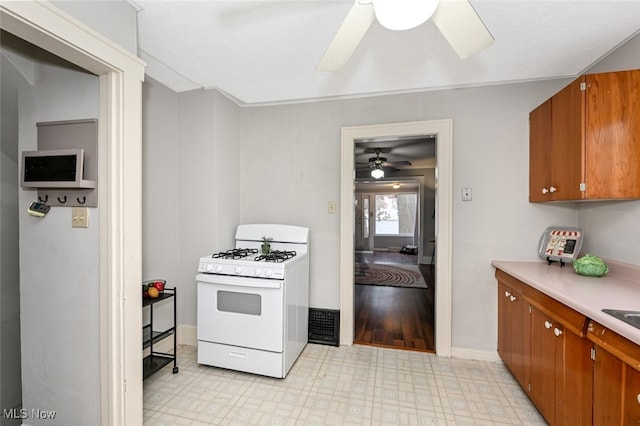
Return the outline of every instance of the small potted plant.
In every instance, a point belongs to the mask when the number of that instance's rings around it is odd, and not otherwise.
[[[272,242],[274,238],[262,236],[261,252],[264,256],[265,255],[269,254],[271,251],[271,240]]]

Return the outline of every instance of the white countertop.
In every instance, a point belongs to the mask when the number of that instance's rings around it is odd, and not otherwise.
[[[563,268],[557,263],[548,265],[546,261],[531,262],[523,261],[508,261],[496,260],[492,261],[492,265],[547,295],[566,305],[624,337],[640,345],[640,330],[602,311],[602,309],[614,309],[640,311],[640,267],[610,260],[603,259],[609,268],[609,273],[602,277],[589,277],[578,275],[575,271],[572,264],[565,264]]]

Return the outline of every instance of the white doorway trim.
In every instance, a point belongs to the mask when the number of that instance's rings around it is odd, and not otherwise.
[[[144,63],[133,54],[125,50],[47,2],[20,1],[0,3],[0,28],[95,74],[100,77],[99,151],[100,263],[100,305],[101,424],[106,425],[143,424],[142,378],[142,325],[140,284],[141,280],[141,86],[144,77]]]
[[[452,133],[453,123],[452,119],[346,127],[341,129],[341,196],[340,219],[340,288],[341,294],[340,306],[341,312],[340,345],[353,345],[354,337],[354,181],[355,176],[354,163],[354,145],[356,140],[373,138],[432,135],[436,136],[436,154],[437,158],[436,175],[436,251],[435,274],[436,278],[435,293],[435,323],[436,353],[441,356],[451,357],[451,335],[452,324],[451,315],[451,264],[452,217],[453,137]]]

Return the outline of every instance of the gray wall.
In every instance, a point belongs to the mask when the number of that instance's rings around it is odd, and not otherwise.
[[[584,225],[588,236],[599,226],[611,226],[610,218],[595,217],[590,210],[600,206],[575,203],[555,204],[529,204],[528,199],[528,115],[531,110],[572,80],[563,79],[549,81],[289,105],[240,108],[224,101],[229,118],[223,119],[214,101],[225,99],[215,91],[186,92],[179,95],[179,140],[165,140],[166,149],[178,152],[179,183],[175,197],[179,202],[179,237],[180,262],[178,276],[183,295],[179,323],[195,326],[195,290],[194,275],[198,257],[231,246],[234,226],[246,222],[275,222],[309,226],[311,233],[311,306],[339,309],[339,246],[340,240],[339,215],[327,214],[327,202],[340,200],[340,128],[348,126],[449,118],[453,119],[453,296],[453,347],[472,351],[496,353],[496,306],[494,269],[489,265],[492,259],[537,260],[537,242],[544,229],[552,225]],[[616,253],[609,238],[588,240],[587,246],[594,253],[640,265],[639,250]],[[619,228],[637,230],[637,202],[603,203],[608,212],[615,210]],[[461,187],[473,187],[473,202],[461,202]],[[226,136],[221,138],[215,129],[220,125]],[[165,166],[150,163],[145,159],[146,167]],[[216,174],[221,166],[228,175]],[[239,193],[239,199],[233,197],[231,190]],[[152,86],[150,90],[167,90]]]
[[[150,78],[143,84],[143,103],[144,107],[143,132],[143,278],[166,278],[169,286],[178,287],[178,324],[196,325],[195,275],[199,258],[230,247],[239,217],[240,198],[245,195],[239,186],[240,164],[239,144],[241,129],[241,108],[216,91],[194,91],[178,95]]]
[[[23,407],[27,409],[57,410],[55,424],[98,424],[100,417],[100,343],[99,328],[99,207],[90,209],[90,225],[88,229],[71,228],[71,208],[53,206],[45,218],[36,218],[25,214],[30,203],[37,200],[37,190],[20,188],[19,192],[20,218],[20,269]],[[20,128],[19,151],[36,149],[36,122],[94,118],[99,116],[99,86],[97,77],[70,67],[54,57],[43,53],[37,53],[35,64],[37,79],[33,87],[20,91],[19,104]],[[28,418],[26,424],[52,424],[47,420],[39,420]]]
[[[68,0],[58,1],[58,0],[50,2],[62,10],[90,27],[95,31],[101,34],[137,56],[137,14],[132,6],[129,2],[122,0],[92,0],[88,1]]]
[[[5,153],[36,149],[36,122],[99,117],[99,86],[97,78],[23,42],[6,45],[7,37],[2,38],[2,54],[11,58],[12,67],[2,67],[3,85],[6,73],[16,71],[26,83],[17,88],[18,102],[12,111],[2,110],[3,119],[2,206],[0,217],[3,228],[14,207],[5,205],[5,194],[16,193],[16,225],[13,229],[19,234],[20,300],[12,295],[12,306],[20,308],[21,325],[22,401],[24,409],[56,410],[55,420],[24,419],[23,424],[72,425],[100,424],[101,411],[99,293],[99,208],[90,208],[90,224],[88,229],[71,229],[71,208],[53,207],[43,220],[27,215],[26,210],[29,204],[37,199],[36,191],[18,188],[18,168],[11,163],[5,170]],[[129,3],[121,2],[98,2],[93,9],[70,1],[58,4],[89,25],[100,27],[100,31],[135,53],[136,43],[135,11]],[[5,152],[5,118],[12,120],[11,111],[17,118],[17,137]],[[3,326],[5,309],[5,262],[13,258],[4,251],[5,232],[2,236],[2,300]],[[5,336],[3,332],[2,349],[3,374],[2,383],[4,389]]]
[[[0,54],[1,65],[0,86],[1,109],[0,122],[1,141],[0,146],[0,408],[12,409],[20,406],[22,399],[20,337],[20,298],[18,213],[18,87],[27,84],[4,54]],[[5,424],[4,418],[0,423]]]
[[[240,221],[250,222],[260,220],[302,224],[311,228],[311,306],[339,309],[339,252],[340,232],[338,215],[326,214],[326,201],[339,199],[340,160],[340,127],[345,126],[453,118],[453,272],[452,276],[453,306],[453,347],[495,352],[496,304],[495,281],[490,261],[495,258],[514,258],[535,259],[538,237],[547,226],[556,222],[575,224],[578,218],[575,210],[566,207],[536,208],[528,204],[528,112],[561,86],[562,81],[545,82],[487,87],[272,107],[247,108],[243,110],[244,124],[241,171],[242,187],[247,195],[242,200]],[[462,203],[459,194],[462,186],[473,187],[474,201]],[[268,162],[260,162],[252,153],[263,150],[269,146]],[[284,165],[266,170],[269,164]],[[270,176],[269,182],[260,176],[266,173]]]

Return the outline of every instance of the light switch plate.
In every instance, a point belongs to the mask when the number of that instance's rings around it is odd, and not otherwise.
[[[87,207],[72,207],[72,227],[77,228],[88,228],[89,224],[89,213]]]

